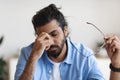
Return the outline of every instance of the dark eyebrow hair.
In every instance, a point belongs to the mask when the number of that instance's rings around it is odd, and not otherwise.
[[[51,32],[47,34],[51,34],[57,31],[58,30],[54,30]]]

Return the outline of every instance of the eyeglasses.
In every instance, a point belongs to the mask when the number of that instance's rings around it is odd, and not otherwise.
[[[105,37],[105,33],[104,35],[103,31],[100,30],[97,26],[92,23],[88,22],[85,22],[90,25],[91,25],[95,28],[101,33],[103,37]],[[104,47],[105,46],[105,42],[101,45],[100,49]]]

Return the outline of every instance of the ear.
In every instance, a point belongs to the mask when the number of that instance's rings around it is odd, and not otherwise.
[[[67,37],[69,33],[68,31],[68,27],[66,25],[64,28],[64,35]]]

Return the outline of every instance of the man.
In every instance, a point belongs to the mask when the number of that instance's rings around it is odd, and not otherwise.
[[[69,33],[68,30],[68,26],[66,21],[63,15],[54,4],[52,4],[48,6],[37,12],[33,17],[32,21],[37,37],[34,43],[26,47],[22,48],[21,53],[19,58],[15,75],[15,80],[104,80],[104,78],[99,68],[95,58],[94,54],[91,50],[87,48],[82,44],[76,44],[74,43],[68,38],[67,37]],[[108,37],[105,37],[106,45],[109,57],[110,57],[112,66],[111,76],[111,80],[119,80],[120,72],[117,72],[113,70],[113,68],[118,69],[120,68],[120,42],[118,38],[113,36],[114,37]]]

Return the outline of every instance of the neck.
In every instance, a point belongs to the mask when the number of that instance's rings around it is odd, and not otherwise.
[[[55,62],[61,62],[66,58],[67,54],[67,47],[66,42],[63,47],[63,49],[58,57],[56,58],[49,56],[50,59]]]

